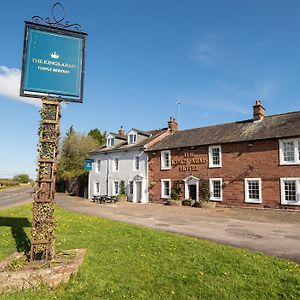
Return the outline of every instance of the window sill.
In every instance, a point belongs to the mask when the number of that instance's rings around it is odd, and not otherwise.
[[[221,168],[222,166],[223,165],[220,165],[216,166],[209,166],[209,168]]]
[[[281,202],[281,205],[287,205],[296,206],[300,206],[300,202],[298,201],[299,202],[290,201],[292,202],[286,201],[285,202]]]
[[[261,198],[260,200],[249,199],[247,199],[246,198],[245,203],[260,204],[262,203],[262,202]]]

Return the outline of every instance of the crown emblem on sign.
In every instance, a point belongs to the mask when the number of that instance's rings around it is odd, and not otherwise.
[[[55,52],[51,52],[53,53],[50,53],[51,58],[56,59],[57,59],[61,56],[57,53]]]

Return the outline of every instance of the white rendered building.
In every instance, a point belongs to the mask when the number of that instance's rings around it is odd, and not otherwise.
[[[160,129],[149,131],[143,131],[136,129],[131,129],[126,136],[122,127],[118,134],[110,133],[107,137],[106,145],[90,153],[90,157],[93,161],[92,169],[89,173],[89,178],[88,193],[89,199],[96,195],[103,195],[114,196],[119,195],[121,181],[125,181],[126,193],[129,201],[136,203],[148,203],[148,155],[145,150],[173,132],[176,124],[175,119],[170,119],[168,128]]]

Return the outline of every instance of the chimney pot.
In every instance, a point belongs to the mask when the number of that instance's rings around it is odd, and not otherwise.
[[[121,128],[119,130],[119,136],[124,137],[125,133],[123,126],[121,126]]]
[[[257,99],[255,105],[253,107],[253,120],[255,121],[259,121],[263,120],[263,119],[265,116],[265,109],[262,105],[262,103],[260,99]]]
[[[172,133],[178,130],[178,123],[177,123],[175,118],[170,117],[170,120],[168,122],[168,128],[170,131]]]

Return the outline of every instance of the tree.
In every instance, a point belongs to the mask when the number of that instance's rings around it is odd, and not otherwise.
[[[13,178],[13,180],[18,182],[21,183],[29,183],[31,181],[28,175],[26,174],[17,174],[19,175],[15,175]]]
[[[107,133],[105,130],[102,134],[101,131],[97,128],[90,130],[90,133],[89,131],[88,136],[90,136],[96,140],[99,146],[104,145],[106,143],[106,139]]]
[[[84,160],[88,157],[88,153],[98,147],[98,144],[93,137],[75,131],[72,126],[67,131],[66,135],[63,139],[61,145],[58,159],[57,170],[57,179],[66,181],[70,182],[72,178],[77,177],[85,173],[84,166]]]

